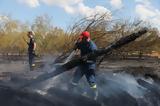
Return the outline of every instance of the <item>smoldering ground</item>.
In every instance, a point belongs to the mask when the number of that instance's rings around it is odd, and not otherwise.
[[[143,77],[135,77],[126,73],[115,73],[109,72],[109,73],[105,71],[100,71],[102,72],[98,72],[97,77],[98,88],[99,94],[99,98],[98,103],[102,104],[106,106],[145,106],[143,105],[150,106],[159,106],[160,104],[160,94],[158,93],[159,91],[160,86],[152,80],[151,79],[146,79]],[[59,88],[64,91],[68,92],[67,89],[67,84],[71,78],[70,77],[70,73],[66,73],[54,79],[49,80],[48,82],[52,82],[52,86],[53,85],[48,91],[49,95],[55,96],[55,93],[54,88]],[[80,82],[78,88],[79,92],[75,92],[79,95],[83,94],[83,92],[89,92],[89,86],[86,81],[84,77]],[[76,93],[71,92],[74,94]],[[49,92],[52,91],[51,93]]]
[[[50,62],[48,63],[47,63],[43,69],[39,70],[39,69],[32,72],[26,71],[28,70],[22,70],[25,72],[21,72],[18,68],[13,68],[5,70],[7,72],[9,71],[13,73],[11,79],[7,81],[1,81],[0,92],[0,104],[3,106],[59,106],[91,106],[89,105],[96,106],[151,106],[160,106],[160,83],[153,81],[156,79],[148,78],[146,79],[143,75],[141,76],[133,76],[132,74],[128,74],[124,71],[125,72],[120,72],[114,73],[111,71],[106,70],[108,69],[100,69],[97,73],[97,82],[98,86],[99,96],[98,100],[96,101],[88,97],[83,95],[85,92],[89,92],[90,90],[88,83],[87,84],[86,80],[84,76],[77,87],[77,88],[76,92],[69,92],[67,87],[70,82],[74,70],[69,72],[66,72],[62,74],[43,82],[38,83],[28,87],[24,89],[16,89],[16,86],[20,85],[29,79],[31,79],[38,76],[39,75],[51,70],[51,67],[49,66]],[[11,63],[14,64],[19,64],[20,66],[20,63]],[[23,68],[27,67],[26,63]],[[13,71],[17,71],[16,75]]]

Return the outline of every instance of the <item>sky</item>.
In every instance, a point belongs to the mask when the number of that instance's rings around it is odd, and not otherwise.
[[[2,18],[2,16],[10,14],[13,19],[21,20],[19,21],[26,22],[33,22],[36,17],[36,16],[40,16],[46,14],[47,14],[51,17],[53,21],[53,25],[56,26],[60,27],[64,29],[69,25],[73,22],[72,21],[78,17],[87,17],[98,13],[99,14],[107,13],[109,17],[107,18],[126,19],[141,19],[141,20],[149,22],[154,26],[160,29],[160,0],[0,0],[0,21]]]

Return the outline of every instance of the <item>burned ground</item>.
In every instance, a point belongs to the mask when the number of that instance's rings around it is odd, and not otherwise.
[[[18,89],[15,87],[20,85],[26,81],[46,72],[49,68],[47,66],[43,69],[39,70],[39,69],[32,72],[24,69],[27,68],[27,64],[20,62],[15,62],[3,64],[0,66],[1,72],[9,72],[8,77],[12,76],[6,80],[4,76],[4,81],[1,77],[0,96],[0,104],[4,106],[62,106],[91,106],[89,105],[96,106],[145,106],[160,106],[160,83],[158,73],[156,74],[154,73],[158,72],[159,64],[152,62],[147,62],[141,61],[139,62],[131,60],[129,61],[105,61],[97,72],[97,81],[98,85],[99,97],[97,101],[95,101],[90,98],[86,97],[81,94],[83,92],[70,92],[67,90],[67,86],[69,83],[73,72],[67,72],[55,77],[41,83],[36,84],[25,89]],[[77,89],[81,89],[88,93],[90,89],[86,82],[85,78],[83,78],[80,83]],[[10,66],[6,68],[3,66]],[[152,76],[157,75],[156,78]],[[15,67],[20,66],[21,67]]]

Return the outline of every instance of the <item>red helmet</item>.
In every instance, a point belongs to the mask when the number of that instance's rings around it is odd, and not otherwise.
[[[80,38],[81,39],[84,37],[86,37],[88,42],[89,40],[90,42],[90,33],[87,31],[85,31],[81,33]]]
[[[80,34],[84,37],[90,38],[90,33],[87,31],[85,31]]]

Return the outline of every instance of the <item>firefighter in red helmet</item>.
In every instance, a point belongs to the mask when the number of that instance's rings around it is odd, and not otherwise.
[[[77,85],[79,81],[83,76],[84,74],[93,92],[93,95],[94,99],[97,99],[98,94],[97,90],[96,79],[95,75],[96,65],[96,58],[91,58],[93,59],[88,59],[84,61],[84,64],[78,66],[78,67],[74,74],[73,78],[71,82],[71,88],[73,88]],[[97,51],[97,47],[95,43],[91,40],[90,33],[88,31],[84,31],[84,33],[83,31],[79,37],[78,41],[76,42],[74,50],[79,49],[80,51],[81,57],[82,57],[88,54],[93,53],[96,49]]]

